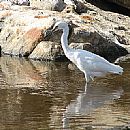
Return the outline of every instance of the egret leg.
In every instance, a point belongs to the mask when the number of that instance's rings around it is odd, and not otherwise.
[[[90,79],[89,75],[85,72],[85,75],[86,83],[88,83]]]
[[[89,90],[90,86],[91,87],[90,83],[86,83],[85,85],[84,94],[87,94]]]
[[[87,87],[88,83],[86,81],[85,88],[85,94],[87,91]]]
[[[90,76],[91,80],[94,81],[94,77]]]
[[[89,75],[87,75],[86,71],[85,73],[85,77],[86,81],[85,88],[85,94],[87,91],[87,87],[89,80],[90,80]]]

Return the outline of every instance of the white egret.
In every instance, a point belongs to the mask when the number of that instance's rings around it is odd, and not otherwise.
[[[56,22],[52,30],[53,31],[60,29],[63,30],[63,33],[61,37],[61,42],[63,50],[67,58],[75,64],[85,75],[86,82],[89,82],[89,80],[96,76],[101,76],[108,73],[122,74],[123,70],[123,68],[118,65],[113,64],[108,61],[102,57],[99,57],[101,56],[95,54],[88,51],[87,51],[80,49],[74,49],[69,47],[68,44],[69,27],[67,22],[63,21],[60,21]]]

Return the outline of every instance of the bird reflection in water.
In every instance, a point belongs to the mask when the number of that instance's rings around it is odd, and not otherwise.
[[[77,98],[69,104],[66,108],[65,112],[63,114],[63,128],[68,128],[69,126],[69,119],[76,116],[87,116],[87,114],[89,114],[98,108],[99,108],[106,104],[107,103],[108,103],[116,99],[119,99],[123,93],[123,89],[121,88],[120,88],[116,90],[111,92],[105,91],[104,91],[106,88],[106,86],[104,90],[102,87],[95,86],[91,87],[89,83],[89,86],[85,86],[87,87],[87,91],[86,92],[84,91],[78,94]]]

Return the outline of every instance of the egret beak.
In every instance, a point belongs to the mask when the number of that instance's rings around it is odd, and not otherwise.
[[[54,26],[56,27],[53,27],[52,32],[53,33],[57,31],[58,31],[58,26]]]
[[[58,27],[57,26],[52,29],[45,30],[43,33],[44,33],[44,39],[46,40],[50,39],[50,38],[54,32],[58,31]]]

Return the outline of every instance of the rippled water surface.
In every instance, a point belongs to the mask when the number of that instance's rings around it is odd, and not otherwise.
[[[84,91],[85,85],[85,80],[83,74],[78,70],[73,70],[69,69],[67,62],[46,62],[34,61],[23,59],[7,57],[0,57],[0,130],[58,130],[56,129],[63,130],[89,130],[87,129],[107,130],[112,128],[116,129],[120,127],[124,128],[125,127],[130,126],[130,62],[128,61],[124,62],[120,65],[124,68],[124,72],[122,76],[116,75],[109,75],[103,78],[97,78],[92,82],[87,85],[87,92]]]

